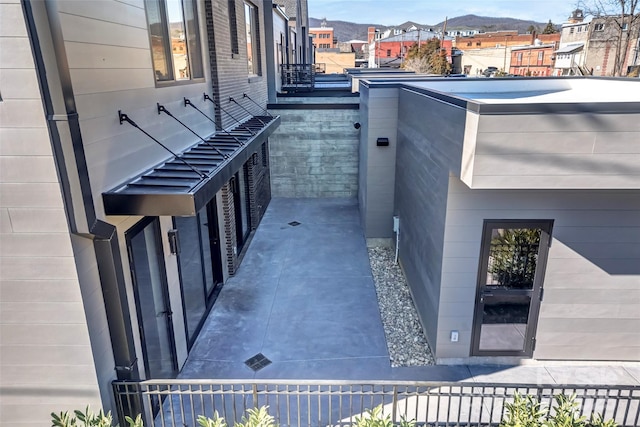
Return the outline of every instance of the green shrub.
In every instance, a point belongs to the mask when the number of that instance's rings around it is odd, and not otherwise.
[[[551,410],[544,408],[534,396],[528,395],[522,396],[516,393],[512,403],[505,403],[505,414],[500,424],[500,427],[618,427],[614,420],[604,420],[602,416],[596,413],[592,414],[590,419],[584,416],[579,416],[579,406],[575,399],[575,395],[567,396],[560,394],[554,396],[554,404]]]
[[[513,403],[505,403],[506,413],[500,424],[500,427],[541,427],[543,418],[548,412],[533,396],[529,395],[522,396],[516,392]]]
[[[276,427],[275,420],[268,412],[268,406],[262,406],[259,408],[247,409],[247,416],[243,416],[241,423],[235,424],[235,427]]]
[[[89,406],[87,406],[84,411],[76,410],[71,415],[68,411],[57,413],[51,413],[53,427],[111,427],[113,422],[111,413],[103,414],[105,413],[101,410],[95,415]],[[142,427],[141,426],[134,426],[136,427]]]
[[[360,417],[356,417],[354,423],[352,423],[352,427],[394,427],[394,423],[392,422],[390,414],[383,416],[382,405],[379,405],[372,409],[365,411],[365,415]],[[415,427],[415,421],[407,421],[403,417],[398,427]]]
[[[215,411],[212,419],[201,415],[199,415],[197,421],[200,427],[227,427],[227,424],[224,418],[220,417],[217,411]]]

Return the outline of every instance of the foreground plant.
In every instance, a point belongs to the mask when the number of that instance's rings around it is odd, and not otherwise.
[[[605,421],[601,415],[597,413],[593,413],[589,419],[579,414],[579,406],[575,399],[575,395],[568,396],[560,394],[554,396],[554,403],[553,408],[549,409],[542,406],[535,396],[529,395],[522,396],[516,392],[512,403],[505,403],[505,413],[499,427],[617,427],[617,423],[612,419]]]
[[[217,411],[215,411],[213,417],[214,418],[210,418],[200,415],[197,420],[199,426],[204,427],[227,427],[227,424],[224,418],[220,417]]]
[[[506,413],[500,424],[500,427],[541,427],[543,419],[549,411],[543,407],[533,396],[529,395],[523,396],[516,392],[512,403],[505,403]]]
[[[53,427],[111,427],[113,422],[112,416],[110,412],[106,414],[101,410],[95,415],[88,405],[84,411],[76,410],[71,414],[67,411],[58,413],[51,413]],[[136,427],[142,427],[141,426],[134,426]]]
[[[364,416],[356,417],[352,427],[394,427],[395,425],[391,419],[391,415],[387,413],[386,417],[383,413],[382,405],[379,405],[370,410],[366,410]],[[399,424],[399,427],[415,427],[415,421],[408,421],[403,418]]]
[[[235,427],[276,427],[275,418],[268,413],[268,406],[261,406],[260,408],[247,409],[247,416],[243,416],[241,423],[235,424]]]

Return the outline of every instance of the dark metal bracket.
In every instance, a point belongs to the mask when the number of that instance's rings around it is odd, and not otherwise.
[[[248,95],[245,93],[243,93],[243,98],[246,98],[267,114],[269,116],[273,118],[274,117],[269,111],[262,107]]]
[[[239,106],[239,107],[250,115],[253,116],[253,113],[252,113],[238,102],[232,97],[229,97],[229,102],[232,102]],[[266,124],[266,123],[262,121],[259,117],[255,116],[254,116],[264,127]]]
[[[208,116],[191,102],[188,98],[184,97],[184,103],[185,107],[190,106],[197,110],[197,111],[214,124],[214,128],[217,132],[218,128],[218,127],[215,121]],[[219,129],[227,135],[233,138],[238,144],[242,146],[246,144],[245,143],[235,136],[223,128]]]
[[[158,114],[164,113],[175,120],[194,135],[198,138],[205,144],[212,148],[220,155],[225,159],[231,157],[227,154],[223,153],[216,147],[208,141],[203,138],[184,123],[176,117],[161,104],[157,103]]]
[[[206,178],[208,175],[202,172],[193,166],[161,142],[143,129],[138,125],[133,120],[129,118],[127,114],[123,113],[122,110],[118,110],[118,114],[120,125],[122,125],[125,121],[143,133],[148,137],[174,156],[178,160],[185,164],[187,166],[193,171],[197,173],[201,178]]]
[[[208,100],[214,104],[219,109],[224,112],[230,117],[237,123],[248,131],[253,135],[256,135],[256,132],[255,132],[248,127],[242,122],[227,111],[218,103],[215,101],[205,93],[204,94],[204,100]]]

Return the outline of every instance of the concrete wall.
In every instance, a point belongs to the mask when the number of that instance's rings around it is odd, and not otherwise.
[[[544,284],[544,298],[541,305],[534,358],[558,360],[640,360],[640,287],[640,191],[559,190],[555,191],[525,190],[472,190],[452,176],[449,187],[442,265],[442,283],[439,306],[437,358],[464,358],[469,356],[483,223],[485,219],[554,219],[551,241]],[[448,342],[450,330],[459,330],[459,343]]]
[[[358,108],[332,108],[325,104],[322,109],[304,108],[284,109],[280,103],[280,108],[272,104],[271,113],[280,115],[282,120],[279,128],[269,138],[272,197],[356,197],[358,193],[358,137],[359,131],[354,128],[354,123],[360,121]],[[310,97],[307,102],[311,103],[315,100]]]
[[[396,167],[396,153],[398,145],[398,104],[399,92],[398,88],[378,89],[370,91],[366,85],[361,85],[361,101],[360,122],[362,126],[360,137],[359,160],[360,164],[359,179],[359,201],[362,225],[365,233],[365,237],[369,239],[392,237]],[[389,138],[389,146],[377,146],[377,138]]]
[[[102,406],[96,373],[94,357],[109,359],[109,355],[96,355],[92,350],[93,336],[90,340],[88,323],[101,312],[93,313],[89,304],[82,301],[88,288],[81,289],[78,277],[86,273],[76,269],[76,257],[81,256],[69,233],[58,176],[50,142],[36,71],[21,5],[19,1],[1,1],[0,6],[0,84],[2,99],[0,103],[0,389],[0,424],[4,426],[40,426],[50,423],[50,412],[84,407],[88,404],[95,408]]]
[[[429,343],[437,351],[438,347],[437,332],[441,297],[440,280],[444,269],[442,263],[449,174],[459,174],[466,115],[466,110],[446,104],[434,99],[403,89],[399,95],[398,124],[398,139],[395,186],[395,213],[400,219],[399,256]],[[443,125],[456,122],[456,126]]]

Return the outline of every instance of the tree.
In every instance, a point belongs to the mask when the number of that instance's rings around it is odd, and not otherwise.
[[[502,286],[508,286],[516,288],[531,288],[533,284],[537,262],[538,247],[540,241],[541,229],[506,229],[491,239],[490,260],[490,264],[488,270],[492,278]]]
[[[420,45],[415,43],[408,49],[406,57],[402,68],[419,73],[438,74],[448,74],[451,70],[451,65],[447,59],[446,50],[441,48],[440,40],[436,38],[432,38],[425,43]]]
[[[579,6],[584,12],[585,16],[589,15],[594,18],[591,25],[593,26],[594,22],[601,23],[605,29],[604,33],[606,37],[605,42],[615,48],[614,64],[612,76],[622,76],[626,74],[625,65],[630,52],[633,48],[633,44],[637,42],[640,30],[640,19],[639,0],[580,0]]]
[[[547,24],[543,30],[542,34],[553,34],[558,32],[557,28],[556,27],[552,22],[550,19]]]
[[[527,29],[527,33],[531,34],[536,33],[538,32],[538,28],[533,25],[530,25]]]

